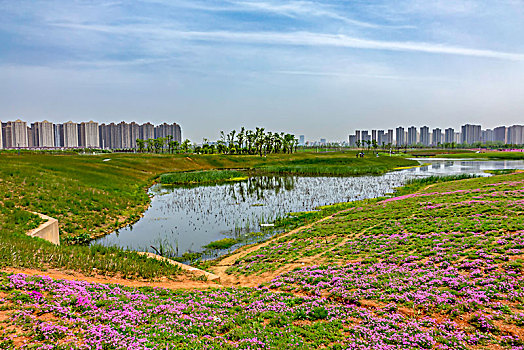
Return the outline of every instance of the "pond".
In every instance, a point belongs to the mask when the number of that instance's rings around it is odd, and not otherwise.
[[[277,232],[269,227],[273,221],[292,212],[310,211],[319,206],[382,196],[393,191],[395,187],[402,186],[408,179],[433,175],[476,174],[486,176],[485,170],[504,169],[524,169],[524,161],[480,161],[437,159],[430,159],[416,159],[424,166],[391,172],[380,176],[339,177],[262,176],[249,178],[247,181],[209,186],[187,187],[177,187],[157,185],[151,187],[150,192],[153,196],[150,207],[138,222],[92,242],[91,244],[114,245],[133,250],[155,252],[160,250],[167,251],[173,256],[180,256],[185,253],[201,252],[205,250],[204,246],[214,241],[226,238],[232,238],[242,242],[229,248],[235,249],[242,244],[247,244],[263,240]],[[202,258],[210,258],[228,251],[224,250]]]

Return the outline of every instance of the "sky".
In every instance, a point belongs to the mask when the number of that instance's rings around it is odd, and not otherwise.
[[[501,125],[524,124],[524,0],[355,0],[351,1],[197,0],[144,0],[126,1],[94,0],[0,0],[0,120],[22,119],[31,122],[46,119],[53,122],[77,121],[179,123],[184,137],[196,142],[218,139],[220,130],[263,127],[267,130],[305,135],[307,140],[344,140],[356,129],[386,129],[398,126],[460,127],[464,123],[477,123],[489,128]]]

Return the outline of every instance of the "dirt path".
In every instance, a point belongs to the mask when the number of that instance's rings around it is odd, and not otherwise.
[[[348,209],[345,209],[306,225],[300,227],[286,233],[277,236],[262,243],[244,248],[229,256],[223,259],[216,265],[211,268],[212,272],[220,277],[221,284],[225,286],[240,286],[253,287],[272,279],[277,275],[283,273],[282,268],[287,268],[292,269],[298,266],[302,266],[306,263],[301,262],[291,263],[275,271],[263,273],[259,275],[241,276],[227,274],[225,270],[234,265],[236,261],[251,253],[269,245],[274,242],[280,239],[294,234],[309,228],[334,217],[339,214],[352,210],[353,208]]]
[[[92,283],[109,284],[116,284],[128,287],[156,287],[170,289],[203,289],[221,287],[219,284],[209,281],[202,281],[194,280],[192,274],[183,274],[179,275],[177,280],[170,280],[166,278],[163,278],[159,281],[152,282],[128,279],[116,277],[98,276],[87,276],[74,271],[67,271],[51,269],[45,271],[32,269],[5,268],[1,270],[1,272],[12,273],[21,273],[33,276],[47,276],[56,279],[67,280],[84,281]]]

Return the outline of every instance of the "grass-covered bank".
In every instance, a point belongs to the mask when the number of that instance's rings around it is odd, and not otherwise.
[[[217,169],[247,169],[259,167],[284,166],[288,164],[322,164],[326,167],[331,163],[338,167],[347,159],[347,169],[359,169],[374,172],[412,164],[414,161],[393,157],[355,159],[354,153],[272,155],[267,157],[251,156],[201,155],[177,155],[173,156],[142,154],[117,154],[93,156],[71,155],[25,154],[18,156],[14,154],[0,155],[0,194],[5,207],[16,207],[29,211],[38,212],[55,218],[59,221],[62,239],[82,240],[102,235],[139,219],[149,202],[146,190],[162,173]],[[5,231],[13,219],[10,215],[3,215],[0,219],[0,231]]]
[[[504,160],[524,160],[524,152],[497,151],[499,152],[470,153],[463,153],[441,154],[437,155],[437,157],[442,158],[457,158],[476,159],[483,160],[481,159]]]
[[[40,240],[31,240],[22,234],[39,225],[40,219],[28,211],[43,213],[59,220],[62,243],[82,243],[139,219],[149,203],[147,189],[161,174],[169,172],[199,171],[213,169],[231,169],[246,168],[278,162],[308,159],[322,159],[326,162],[333,158],[353,158],[355,154],[311,154],[273,155],[266,158],[256,156],[190,155],[178,155],[174,156],[141,154],[67,155],[56,155],[32,153],[0,154],[0,240],[1,246],[0,267],[61,268],[79,271],[85,273],[116,274],[119,270],[123,276],[138,276],[144,278],[155,278],[161,276],[172,276],[175,272],[173,268],[118,249],[107,249],[80,246],[70,247],[54,247]],[[399,157],[395,163],[388,163],[390,167],[411,163]],[[375,163],[379,165],[382,158],[376,158]]]

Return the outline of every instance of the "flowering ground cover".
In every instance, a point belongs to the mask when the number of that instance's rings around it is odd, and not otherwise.
[[[228,270],[230,274],[267,280],[257,288],[223,288],[200,291],[176,291],[154,288],[131,289],[119,286],[55,280],[18,274],[0,276],[0,348],[47,349],[423,349],[524,349],[524,173],[433,184],[420,192],[384,199],[363,201],[344,206],[344,211],[307,229],[279,238],[239,259]]]
[[[410,349],[414,348],[463,349],[486,338],[479,330],[468,335],[453,321],[440,322],[430,318],[411,318],[388,305],[374,309],[315,296],[300,296],[287,293],[276,293],[266,288],[220,289],[201,291],[174,291],[154,288],[132,289],[115,286],[72,281],[55,281],[45,277],[31,277],[21,274],[2,275],[0,279],[0,321],[0,348],[5,349],[271,349]]]

